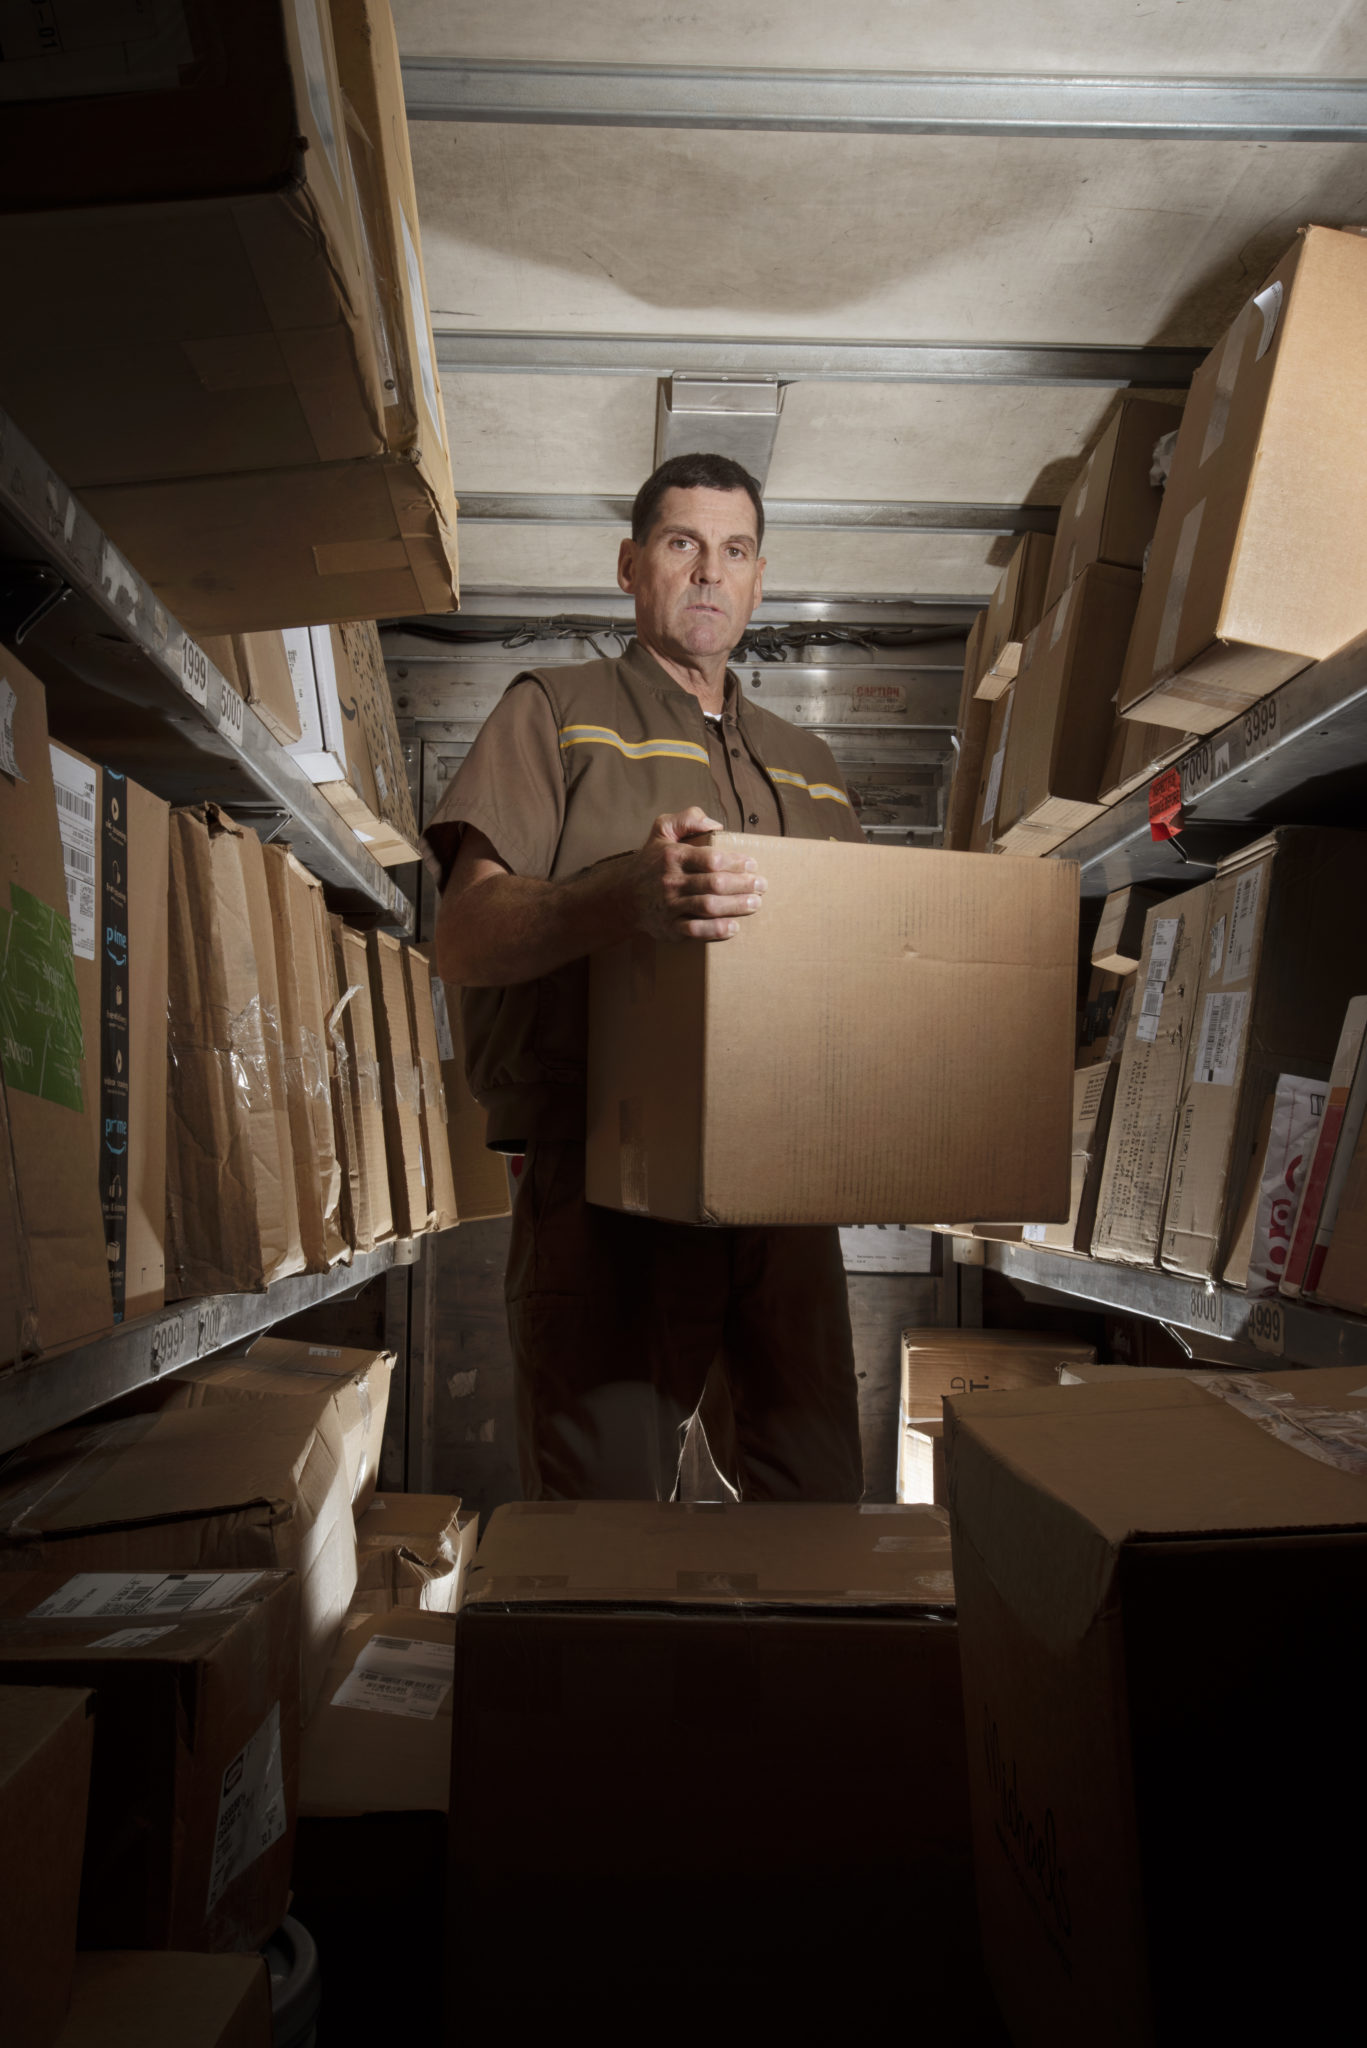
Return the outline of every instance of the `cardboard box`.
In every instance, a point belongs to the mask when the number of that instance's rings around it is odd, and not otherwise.
[[[282,635],[279,631],[239,634],[231,640],[238,689],[280,744],[289,747],[299,740],[301,732],[299,710]]]
[[[0,1177],[0,1236],[5,1248],[0,1268],[0,1364],[100,1336],[112,1327],[112,1308],[91,1101],[98,1068],[86,1051],[73,956],[63,855],[52,775],[43,686],[8,651],[0,649],[0,1060],[8,1173]]]
[[[0,1684],[0,1841],[4,1841],[7,1872],[0,1926],[0,2008],[5,2014],[6,2039],[19,2048],[53,2048],[66,2017],[74,1973],[77,1920],[93,1740],[93,1697],[87,1689]]]
[[[111,2043],[136,2042],[139,2048],[270,2048],[273,2040],[270,1981],[265,1961],[259,1956],[144,1953],[134,1951],[86,1954],[78,1959],[73,2007],[57,2048],[111,2048]]]
[[[975,853],[992,851],[1014,700],[1014,687],[1009,686],[992,704],[981,750],[977,790],[968,841],[969,850]]]
[[[373,697],[373,678],[356,675],[341,626],[290,629],[282,635],[300,713],[300,737],[288,750],[324,796],[383,866],[401,864],[420,858],[412,837],[404,837],[384,816],[361,704]],[[386,779],[387,808],[394,809],[392,793]]]
[[[336,629],[345,663],[344,691],[355,705],[375,786],[380,816],[407,845],[412,859],[420,858],[417,826],[404,755],[378,628],[372,621],[346,622]]]
[[[401,944],[387,933],[371,931],[367,946],[380,1073],[386,1152],[389,1164],[391,1201],[395,1233],[406,1238],[422,1234],[432,1227],[431,1197],[424,1164],[420,1069],[417,1062],[409,1013],[408,983]]]
[[[1147,915],[1137,986],[1139,993],[1125,1028],[1109,1135],[1106,1143],[1092,1241],[1092,1256],[1148,1267],[1158,1262],[1172,1145],[1186,1052],[1193,1027],[1211,891],[1208,882],[1152,909]]]
[[[53,1569],[0,1572],[0,1679],[5,1685],[86,1687],[96,1694],[93,1762],[82,1874],[79,1937],[81,1947],[214,1949],[255,1948],[274,1930],[286,1910],[297,1786],[298,1714],[298,1588],[294,1579],[276,1572],[162,1571],[154,1567],[87,1571],[74,1558]]]
[[[1070,1212],[1064,1224],[978,1224],[974,1234],[990,1239],[1036,1244],[1043,1247],[1084,1256],[1090,1254],[1103,1159],[1113,1106],[1118,1068],[1116,1061],[1081,1066],[1074,1076]]]
[[[384,1613],[398,1609],[454,1614],[462,1604],[467,1573],[474,1559],[478,1525],[478,1515],[461,1509],[460,1500],[449,1496],[386,1492],[378,1496],[357,1522],[357,1589],[351,1612]]]
[[[1078,1014],[1076,1060],[1077,1067],[1106,1063],[1118,1056],[1128,1020],[1127,999],[1134,985],[1134,977],[1093,967],[1082,1007]]]
[[[332,25],[340,81],[351,116],[346,136],[369,239],[391,378],[386,381],[386,437],[391,448],[429,448],[449,475],[449,454],[421,249],[418,211],[399,51],[388,0],[331,0]]]
[[[1141,582],[1137,572],[1094,563],[1072,583],[1029,639],[1015,686],[1015,700],[997,807],[996,839],[1003,851],[1048,852],[1100,813],[1099,794],[1114,724],[1114,701]]]
[[[1045,593],[1053,544],[1051,536],[1032,533],[1023,535],[995,588],[983,625],[977,695],[990,700],[996,699],[1019,672],[1025,641],[1043,617]]]
[[[182,12],[174,24],[72,49],[16,64],[6,37],[7,214],[0,224],[0,252],[13,287],[31,299],[34,318],[0,344],[5,388],[17,420],[73,488],[290,468],[381,454],[384,447],[382,377],[370,313],[364,231],[344,142],[346,122],[327,7],[269,4],[234,11],[231,22],[211,25]],[[99,333],[99,350],[79,347],[80,334]]]
[[[327,1004],[320,971],[319,923],[326,916],[321,886],[285,847],[265,846],[263,854],[272,918],[285,1098],[305,1269],[323,1273],[344,1256],[347,1248],[341,1225],[341,1177],[327,1053]]]
[[[1109,808],[1182,756],[1193,744],[1195,735],[1180,729],[1152,725],[1117,715],[1102,776],[1098,802]]]
[[[161,35],[156,90],[117,90],[138,80],[135,33],[90,55],[91,78],[73,80],[69,99],[26,83],[6,131],[12,212],[0,225],[4,270],[47,316],[0,341],[0,371],[16,417],[166,603],[193,630],[223,634],[293,623],[455,608],[455,503],[442,434],[413,432],[400,395],[417,386],[441,413],[416,243],[395,264],[386,188],[408,147],[401,119],[364,138],[380,172],[358,201],[349,148],[355,121],[339,85],[327,6],[308,1],[234,10],[230,29],[181,18]],[[75,340],[94,331],[103,343],[94,355]],[[36,67],[72,64],[71,50]]]
[[[486,1902],[555,1888],[557,1915],[593,1918],[607,1887],[686,1883],[670,1939],[690,1939],[739,1888],[773,1888],[805,1918],[820,1917],[830,1886],[888,1852],[904,1876],[921,1871],[957,1900],[963,1850],[963,1739],[944,1515],[935,1510],[890,1506],[515,1502],[490,1517],[459,1618],[452,1790],[452,1855]],[[709,1829],[660,1829],[653,1796],[663,1761],[684,1751],[728,1830],[724,1871]],[[793,1797],[819,1766],[822,1798]]]
[[[963,680],[956,726],[956,749],[947,798],[943,845],[951,850],[968,851],[971,840],[991,713],[990,705],[975,696],[986,611],[976,613],[966,640]]]
[[[1060,507],[1043,604],[1045,613],[1056,604],[1070,584],[1092,563],[1102,563],[1141,572],[1162,504],[1163,489],[1151,481],[1154,446],[1159,439],[1181,426],[1182,406],[1126,394],[1090,453]]]
[[[988,863],[974,856],[783,839],[765,845],[766,907],[723,946],[677,947],[637,938],[593,957],[590,996],[587,1167],[588,1199],[610,1207],[682,1221],[730,1224],[924,1222],[1007,1211],[1061,1220],[1066,1213],[1077,904],[1076,872],[1060,863]],[[714,845],[741,848],[740,835],[717,835]]]
[[[380,1073],[365,938],[334,916],[331,921],[340,1013],[331,1027],[338,1095],[344,1097],[343,1226],[353,1250],[368,1250],[394,1234],[387,1162]]]
[[[1306,228],[1204,363],[1193,381],[1160,514],[1119,700],[1122,714],[1202,733],[1214,731],[1314,660],[1326,657],[1367,630],[1367,427],[1351,399],[1367,372],[1367,242],[1357,233]]]
[[[168,1294],[178,1296],[264,1288],[272,1279],[303,1268],[278,1022],[274,953],[260,844],[215,805],[172,810],[170,822],[168,1033],[170,1072],[167,1172]]]
[[[900,1413],[903,1423],[940,1418],[942,1400],[949,1395],[1017,1390],[1056,1384],[1061,1360],[1094,1360],[1095,1347],[1064,1334],[1033,1330],[912,1328],[902,1331]]]
[[[338,1643],[319,1707],[306,1727],[301,1748],[300,1812],[311,1817],[387,1812],[446,1811],[449,1804],[456,1621],[454,1615],[406,1609],[351,1617]]]
[[[467,1079],[459,990],[449,990],[434,972],[431,987],[446,1111],[456,1209],[462,1223],[501,1218],[511,1213],[511,1195],[506,1157],[487,1146],[487,1113],[472,1095]]]
[[[1367,1314],[1367,1124],[1363,1125],[1352,1155],[1314,1299],[1359,1314]]]
[[[0,1573],[42,1570],[73,1572],[289,1571],[297,1574],[298,1640],[305,1711],[311,1708],[356,1584],[354,1533],[344,1447],[335,1414],[286,1398],[143,1413],[111,1423],[79,1426],[38,1439],[6,1469],[0,1489]]]
[[[1205,946],[1177,1113],[1161,1252],[1163,1266],[1202,1279],[1222,1272],[1267,1106],[1282,1073],[1327,1081],[1347,1003],[1360,990],[1367,947],[1367,835],[1283,826],[1221,863],[1211,887]]]
[[[429,1197],[431,1229],[442,1230],[455,1226],[460,1219],[455,1187],[448,1108],[438,1038],[431,964],[424,950],[410,946],[403,949],[409,1007],[409,1023],[418,1072],[424,1172]]]
[[[1355,2023],[1358,1902],[1354,1887],[1288,1886],[1279,1901],[1275,1942],[1249,1928],[1249,1869],[1330,1870],[1341,1852],[1342,1818],[1334,1800],[1308,1799],[1296,1772],[1267,1769],[1268,1729],[1288,1757],[1321,1747],[1325,1702],[1351,1694],[1360,1645],[1343,1618],[1357,1611],[1367,1576],[1367,1526],[1361,1468],[1367,1457],[1367,1408],[1349,1398],[1362,1369],[1211,1377],[1215,1392],[1181,1377],[1010,1394],[946,1404],[946,1446],[967,1727],[977,1889],[987,1967],[1013,2042],[1091,2048],[1097,2043],[1296,2038],[1309,1998],[1325,2038],[1348,2037]],[[1322,1958],[1309,1994],[1302,1961],[1307,1952]]]
[[[132,782],[54,741],[49,752],[66,875],[75,973],[86,1053],[86,1106],[96,1152],[99,1191],[106,1230],[108,1271],[115,1322],[154,1312],[165,1297],[168,873],[169,805]]]
[[[1125,976],[1137,970],[1142,956],[1146,920],[1153,907],[1165,897],[1160,889],[1131,885],[1108,894],[1091,950],[1092,965],[1099,969]]]
[[[263,1336],[242,1351],[186,1367],[156,1389],[164,1407],[191,1408],[287,1400],[300,1401],[304,1413],[316,1422],[330,1415],[340,1437],[348,1491],[354,1515],[363,1515],[374,1495],[394,1360],[394,1353],[316,1344],[300,1339]]]

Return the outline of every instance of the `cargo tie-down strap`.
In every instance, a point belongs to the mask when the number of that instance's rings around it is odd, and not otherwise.
[[[1299,1401],[1290,1391],[1261,1386],[1241,1376],[1221,1374],[1191,1374],[1196,1383],[1228,1403],[1282,1443],[1353,1476],[1367,1476],[1367,1407],[1357,1411],[1339,1411]],[[1360,1391],[1367,1399],[1367,1386]]]

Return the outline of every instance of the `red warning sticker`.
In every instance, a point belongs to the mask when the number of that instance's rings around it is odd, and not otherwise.
[[[1149,811],[1151,838],[1159,842],[1176,837],[1182,828],[1181,783],[1180,768],[1174,767],[1155,778],[1149,787]]]

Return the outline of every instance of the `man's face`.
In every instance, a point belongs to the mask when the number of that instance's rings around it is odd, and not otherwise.
[[[644,542],[623,541],[619,558],[618,587],[634,597],[637,629],[645,643],[677,659],[725,656],[738,644],[761,595],[764,560],[759,557],[754,506],[747,491],[673,487],[664,494],[653,530]]]

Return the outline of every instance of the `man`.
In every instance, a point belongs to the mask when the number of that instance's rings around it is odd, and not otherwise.
[[[703,1412],[722,1475],[748,1500],[858,1499],[862,1486],[855,1379],[844,1276],[835,1228],[697,1229],[609,1211],[584,1199],[584,1145],[588,955],[638,932],[671,944],[729,943],[764,903],[762,834],[859,841],[863,835],[825,743],[746,700],[726,664],[761,596],[763,511],[758,484],[730,458],[699,454],[666,461],[640,490],[618,562],[618,585],[635,599],[636,638],[620,658],[531,671],[516,679],[482,730],[425,834],[445,882],[435,936],[440,973],[460,986],[471,1086],[488,1111],[490,1145],[526,1156],[516,1198],[506,1290],[515,1362],[523,1485],[528,1498],[672,1498],[682,1443],[715,1360],[729,1390],[734,1442]],[[721,829],[757,834],[753,857],[711,850],[698,837]]]

